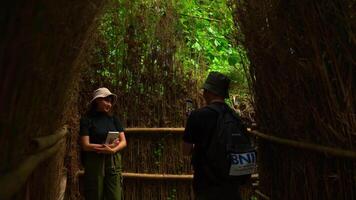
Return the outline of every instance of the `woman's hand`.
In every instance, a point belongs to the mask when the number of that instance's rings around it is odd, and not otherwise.
[[[127,146],[126,139],[124,133],[125,132],[120,132],[119,136],[120,137],[111,144],[110,145],[104,144],[100,147],[99,148],[95,148],[95,150],[97,153],[112,154],[113,154],[120,151]]]
[[[103,144],[102,147],[95,147],[95,151],[98,153],[109,154],[114,154],[115,152],[116,151],[109,146],[110,145]]]
[[[114,142],[108,145],[110,148],[114,148],[119,145],[120,141],[119,138],[115,140],[114,141]]]
[[[81,136],[81,145],[83,150],[86,151],[96,151],[96,148],[99,148],[103,146],[100,144],[94,144],[90,143],[89,138],[89,136]]]

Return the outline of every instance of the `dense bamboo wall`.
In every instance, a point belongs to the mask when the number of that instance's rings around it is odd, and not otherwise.
[[[0,93],[1,99],[0,144],[3,149],[0,154],[0,173],[4,173],[21,163],[21,159],[31,153],[30,139],[37,136],[50,135],[64,123],[70,124],[70,135],[67,139],[67,149],[64,157],[64,145],[58,154],[36,169],[23,189],[17,193],[14,199],[55,199],[59,196],[61,179],[67,174],[67,199],[79,199],[77,180],[75,174],[78,170],[77,139],[79,114],[83,113],[91,91],[100,86],[109,85],[103,80],[95,84],[84,84],[83,88],[79,88],[79,83],[92,83],[79,80],[78,73],[86,74],[86,50],[90,49],[89,41],[95,24],[94,18],[102,8],[105,1],[56,2],[52,1],[12,1],[4,3],[1,9],[1,41],[0,46],[1,58],[0,78],[1,88]],[[200,104],[201,100],[197,94],[198,83],[190,78],[189,74],[184,74],[182,67],[173,57],[177,47],[171,40],[174,33],[171,24],[175,20],[175,14],[171,9],[156,24],[161,28],[154,31],[159,47],[151,50],[150,59],[145,60],[146,71],[142,72],[138,56],[144,43],[135,38],[134,32],[128,32],[126,41],[129,46],[125,60],[128,66],[117,75],[123,84],[110,88],[120,96],[116,112],[127,127],[138,126],[183,126],[185,119],[184,106],[186,97],[191,98]],[[186,173],[190,172],[189,159],[181,157],[180,135],[156,135],[148,139],[143,136],[128,136],[129,143],[134,143],[124,152],[124,157],[131,158],[124,161],[125,170],[139,172],[151,172]],[[190,183],[171,182],[153,182],[146,184],[136,181],[129,180],[125,186],[129,198],[140,199],[144,193],[154,199],[165,199],[169,197],[183,199],[191,197]],[[130,27],[138,33],[143,33],[146,27]],[[140,87],[132,87],[132,79],[138,82]],[[135,156],[147,162],[139,162]],[[139,21],[142,16],[136,16]],[[140,92],[143,87],[145,93]],[[129,85],[132,89],[126,90]],[[76,104],[79,97],[79,105]]]
[[[108,63],[98,64],[98,56],[94,53],[95,46],[103,49],[107,48],[101,38],[97,38],[92,47],[88,49],[88,53],[92,57],[83,73],[78,108],[79,114],[84,114],[91,96],[91,92],[98,87],[105,86],[118,95],[118,100],[115,106],[115,113],[126,127],[184,127],[186,119],[186,111],[185,102],[187,98],[193,99],[196,103],[201,104],[202,100],[199,94],[199,78],[190,77],[184,73],[183,66],[174,57],[180,38],[174,36],[176,15],[172,9],[168,8],[166,14],[158,18],[155,25],[139,21],[146,20],[147,13],[145,11],[137,12],[132,22],[127,24],[125,39],[124,57],[122,58],[124,65],[118,69]],[[181,148],[182,140],[182,134],[158,133],[149,134],[133,133],[126,134],[128,146],[123,152],[123,167],[125,172],[149,173],[191,174],[190,157],[183,157]],[[191,181],[176,181],[124,179],[125,199],[192,199]],[[115,84],[110,79],[101,76],[96,72],[104,66],[111,66],[115,79],[120,81]],[[150,37],[145,36],[150,30],[154,34]]]
[[[170,2],[158,1],[155,6],[147,10],[137,9],[135,4],[131,2],[121,3],[117,2],[107,7],[109,14],[112,8],[115,15],[103,17],[111,17],[110,21],[117,25],[116,38],[111,38],[115,42],[105,40],[102,35],[96,38],[90,46],[85,47],[85,55],[82,60],[84,65],[79,90],[78,115],[70,119],[73,132],[71,139],[71,146],[69,150],[70,184],[71,195],[77,198],[82,198],[75,192],[79,181],[76,175],[79,159],[75,157],[81,153],[76,143],[78,127],[79,115],[83,115],[88,107],[92,91],[99,87],[107,87],[118,95],[118,101],[114,108],[115,113],[126,127],[184,127],[186,119],[185,100],[189,98],[198,106],[203,103],[202,97],[199,92],[205,64],[201,62],[201,68],[191,72],[187,72],[180,61],[175,56],[179,48],[184,48],[185,41],[176,32],[178,17]],[[189,157],[183,157],[181,148],[182,142],[182,134],[162,133],[147,134],[143,133],[126,133],[128,147],[122,152],[124,172],[144,173],[153,174],[157,173],[172,174],[192,174]],[[124,185],[125,199],[163,199],[175,199],[184,200],[193,199],[191,180],[145,180],[125,178]],[[124,19],[117,15],[120,6],[124,6],[127,10],[131,9],[129,16]],[[115,50],[122,52],[114,58],[114,62],[110,62],[110,45],[115,46]],[[155,13],[153,8],[160,10],[163,5],[166,14]],[[251,195],[251,187],[244,190],[246,198]],[[100,73],[105,69],[105,73]]]
[[[245,35],[245,39],[241,42],[246,46],[251,63],[250,76],[252,87],[254,91],[255,106],[258,128],[262,131],[272,135],[303,142],[308,142],[341,149],[356,150],[356,117],[355,113],[356,91],[356,78],[355,55],[356,49],[355,30],[356,26],[355,15],[355,1],[283,1],[267,0],[261,1],[254,0],[250,1],[234,1],[235,21]],[[259,164],[260,184],[262,190],[274,200],[315,199],[356,199],[356,161],[289,147],[261,140],[259,144],[259,150],[260,160]]]
[[[0,175],[22,164],[21,160],[25,158],[31,153],[30,142],[31,138],[53,134],[65,121],[64,117],[71,105],[75,105],[70,92],[74,82],[79,73],[78,69],[72,66],[79,53],[93,20],[105,1],[24,1],[18,0],[2,2],[0,10],[0,36],[0,128]],[[12,199],[30,199],[45,200],[58,198],[60,190],[59,183],[65,172],[63,166],[65,145],[63,145],[60,151],[53,157],[38,167],[21,190]]]

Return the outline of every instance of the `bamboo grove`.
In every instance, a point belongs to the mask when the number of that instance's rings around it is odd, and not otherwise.
[[[198,108],[203,102],[200,92],[200,86],[208,71],[217,70],[227,74],[233,80],[234,92],[246,100],[248,96],[247,80],[244,73],[248,63],[245,51],[242,46],[236,43],[235,34],[237,30],[234,25],[230,9],[226,1],[211,2],[179,1],[135,1],[113,0],[108,3],[101,16],[97,21],[97,28],[93,35],[93,41],[88,46],[81,81],[78,86],[79,95],[78,113],[83,114],[87,108],[87,103],[93,90],[98,87],[103,86],[108,87],[118,94],[118,101],[115,111],[127,127],[181,127],[185,126],[186,114],[185,101],[190,98]],[[135,133],[126,135],[129,142],[128,148],[123,153],[124,172],[147,173],[192,174],[189,158],[183,158],[181,148],[181,134],[158,134],[148,135]],[[126,179],[124,183],[125,189],[125,199],[192,199],[191,182],[171,181],[143,181]],[[79,197],[77,185],[78,180],[75,174],[80,168],[75,159],[70,158],[73,189],[68,196]],[[73,137],[71,141],[74,147],[77,137],[73,128]],[[71,119],[73,126],[77,127],[77,116]],[[77,148],[72,150],[72,154],[76,154]]]
[[[281,1],[269,0],[259,1],[236,1],[234,5],[234,17],[245,36],[242,42],[246,46],[251,63],[249,71],[253,92],[258,127],[260,131],[276,136],[304,143],[311,143],[339,149],[355,151],[356,139],[355,131],[356,127],[355,103],[356,99],[356,83],[355,52],[356,48],[355,31],[355,1]],[[259,161],[260,188],[272,199],[303,199],[307,200],[318,199],[356,199],[356,161],[345,157],[337,157],[303,149],[298,149],[261,140],[259,144],[260,162]]]
[[[10,185],[14,186],[19,190],[11,194],[13,199],[56,199],[65,192],[65,199],[82,199],[80,177],[81,171],[78,138],[79,118],[86,111],[92,91],[101,86],[109,87],[119,97],[114,111],[126,127],[183,127],[186,119],[185,110],[185,99],[192,99],[197,107],[204,101],[199,93],[201,82],[209,71],[216,70],[227,74],[233,81],[232,94],[253,104],[258,131],[269,137],[257,137],[258,151],[259,194],[252,188],[244,188],[244,199],[261,199],[263,194],[272,200],[356,199],[356,161],[352,158],[304,148],[300,145],[290,146],[286,141],[330,148],[339,152],[355,152],[356,118],[355,112],[356,92],[355,65],[356,39],[355,0],[302,1],[248,0],[156,0],[130,1],[126,0],[38,1],[13,0],[4,2],[0,8],[0,64],[0,144],[2,148],[0,155],[0,193]],[[180,175],[192,173],[189,160],[181,155],[181,135],[172,133],[127,133],[128,147],[123,153],[124,172],[149,174],[164,173]],[[141,180],[128,178],[124,180],[125,199],[177,199],[181,200],[192,199],[191,182],[184,180]],[[68,128],[60,137],[60,141],[40,153],[33,142],[41,138],[52,138],[66,123]],[[21,179],[11,178],[11,174],[22,174]],[[272,141],[271,137],[280,139]],[[36,164],[30,162],[34,158]]]

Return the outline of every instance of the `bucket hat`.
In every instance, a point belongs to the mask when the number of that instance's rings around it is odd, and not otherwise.
[[[112,104],[114,104],[115,103],[117,99],[117,95],[113,93],[111,93],[109,89],[104,87],[100,88],[99,88],[93,92],[93,97],[90,102],[91,103],[93,103],[94,100],[98,98],[104,98],[110,96],[114,97],[113,98],[113,100]]]
[[[202,88],[211,92],[222,97],[227,98],[229,97],[229,93],[228,91],[229,89],[230,79],[226,76],[218,72],[213,72],[210,72],[205,82],[202,87]]]

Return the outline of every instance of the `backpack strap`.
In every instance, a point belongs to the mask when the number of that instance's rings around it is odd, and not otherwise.
[[[221,107],[215,104],[211,104],[207,106],[206,107],[220,114],[225,114],[223,113],[229,112],[238,120],[240,121],[240,118],[236,112],[231,108],[227,105],[225,103],[225,108],[223,109],[221,109]]]
[[[215,111],[216,112],[220,115],[224,113],[224,111],[220,108],[221,107],[215,104],[212,104],[205,106],[211,110]]]
[[[217,120],[216,131],[215,129],[214,134],[222,134],[223,130],[223,127],[219,127],[221,120],[224,120],[224,115],[227,113],[231,114],[238,122],[242,127],[240,128],[242,128],[241,132],[245,139],[248,140],[248,143],[251,143],[250,139],[247,133],[247,129],[246,128],[242,122],[241,119],[235,111],[227,105],[222,109],[221,106],[219,106],[215,104],[211,104],[207,106],[210,109],[218,113],[219,115],[218,119]],[[212,136],[209,137],[206,144],[206,148],[210,145]],[[232,135],[228,135],[229,139],[229,141],[232,141]]]
[[[223,133],[222,120],[223,122],[225,113],[230,111],[228,106],[226,105],[224,105],[224,107],[215,104],[211,104],[205,107],[219,114],[216,122],[216,126],[215,129],[210,136],[209,136],[204,144],[204,149],[208,149],[212,142],[212,138],[217,135],[219,135]],[[218,177],[214,172],[211,167],[209,163],[205,163],[202,167],[208,179],[216,184],[224,184],[226,180],[224,180]],[[205,151],[204,156],[206,156],[207,151]]]
[[[220,124],[220,120],[223,120],[224,114],[228,112],[238,121],[240,122],[238,123],[242,123],[240,118],[234,110],[227,105],[225,104],[224,108],[222,110],[221,106],[219,106],[215,104],[211,104],[205,107],[210,108],[208,109],[212,110],[218,113],[219,114],[217,122],[217,126],[218,125]],[[220,127],[216,126],[218,127],[216,128],[222,128]]]
[[[218,117],[216,123],[216,130],[215,129],[214,134],[220,134],[216,131],[219,130],[220,129],[221,131],[221,127],[219,127],[221,119],[222,120],[223,120],[224,112],[225,114],[225,109],[223,110],[222,111],[221,107],[215,104],[211,104],[206,107],[211,110],[212,110],[217,113],[218,113]],[[208,141],[208,143],[210,143],[211,137],[210,137]]]

